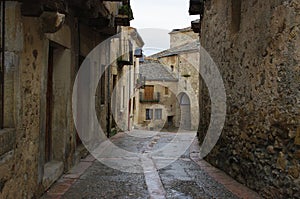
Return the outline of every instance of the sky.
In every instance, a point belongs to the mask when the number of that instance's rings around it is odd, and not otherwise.
[[[163,50],[169,48],[169,37],[168,33],[172,31],[170,30],[189,27],[192,21],[197,19],[200,17],[197,15],[193,16],[189,16],[188,9],[189,11],[189,0],[131,0],[131,5],[133,12],[134,18],[131,22],[131,27],[137,28],[145,43],[144,52],[147,56]]]

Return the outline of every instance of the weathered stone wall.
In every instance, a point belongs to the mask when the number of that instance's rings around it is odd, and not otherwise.
[[[24,42],[24,47],[20,56],[20,64],[18,67],[20,78],[16,81],[20,81],[20,101],[16,102],[21,108],[17,116],[20,122],[15,126],[16,130],[16,143],[14,151],[14,163],[11,168],[13,175],[5,185],[2,193],[4,198],[6,197],[11,198],[29,198],[36,197],[36,187],[38,187],[38,180],[39,150],[40,122],[41,124],[40,115],[41,83],[41,77],[42,71],[46,64],[44,60],[48,60],[44,52],[47,43],[45,37],[40,37],[40,24],[38,19],[34,18],[23,18],[22,22],[25,34],[20,38],[16,38],[16,41]],[[15,12],[19,11],[17,8]]]
[[[299,178],[300,166],[300,104],[300,49],[300,4],[298,0],[289,0],[283,1],[275,0],[257,1],[253,0],[241,1],[240,9],[237,0],[226,1],[218,0],[207,0],[205,6],[205,10],[201,26],[201,44],[210,54],[218,66],[223,78],[227,94],[227,116],[224,130],[217,145],[207,159],[212,164],[222,169],[239,181],[256,190],[263,196],[269,198],[300,198],[300,188]],[[201,92],[205,115],[203,129],[207,128],[209,120],[209,102],[207,92]]]
[[[81,33],[81,41],[82,47],[80,52],[79,38],[76,19],[72,15],[72,10],[66,18],[63,26],[55,33],[45,33],[43,21],[38,17],[27,17],[21,16],[21,2],[7,2],[6,20],[5,87],[5,128],[0,130],[0,198],[38,198],[63,172],[68,170],[75,165],[81,154],[76,148],[76,132],[73,121],[72,112],[72,89],[77,67],[79,54],[86,56],[92,48],[109,36],[97,33],[89,27],[83,26]],[[52,110],[52,157],[49,162],[45,162],[45,143],[47,91],[49,48],[50,44],[55,46],[53,69],[53,80],[52,87],[53,91]]]

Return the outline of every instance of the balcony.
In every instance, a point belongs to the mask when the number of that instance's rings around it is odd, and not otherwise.
[[[160,94],[159,92],[153,93],[156,95],[149,96],[151,97],[143,95],[143,92],[140,92],[140,103],[159,103],[160,101]]]

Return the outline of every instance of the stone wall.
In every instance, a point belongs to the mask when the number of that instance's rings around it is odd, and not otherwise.
[[[210,54],[218,66],[223,78],[227,94],[227,116],[224,130],[217,145],[207,158],[210,163],[222,169],[240,182],[257,191],[264,197],[271,198],[300,198],[300,180],[299,176],[300,168],[300,86],[300,3],[296,0],[287,0],[283,1],[275,0],[258,1],[254,0],[245,1],[233,0],[228,1],[216,0],[207,0],[205,4],[205,10],[201,26],[201,44]],[[203,112],[202,128],[207,129],[209,118],[209,112],[210,106],[205,86],[202,87],[200,107],[204,106]],[[200,132],[200,137],[204,137],[204,132]]]
[[[43,20],[39,17],[26,17],[21,15],[21,2],[8,1],[6,13],[5,80],[5,92],[4,129],[0,129],[0,198],[38,198],[62,173],[67,171],[76,164],[81,157],[80,151],[76,141],[76,133],[72,113],[72,92],[73,84],[76,75],[79,55],[85,56],[98,44],[109,36],[97,32],[90,27],[82,26],[80,30],[81,38],[79,35],[77,19],[73,18],[73,11],[66,17],[61,29],[54,33],[46,33],[44,29],[45,25]],[[45,159],[45,138],[46,126],[47,94],[49,74],[49,46],[54,47],[52,87],[53,91],[51,104],[52,112],[52,155],[48,163]],[[80,37],[81,45],[78,43]]]

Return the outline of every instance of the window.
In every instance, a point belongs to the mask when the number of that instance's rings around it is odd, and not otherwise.
[[[155,119],[157,120],[161,120],[162,118],[162,109],[155,109]]]
[[[146,120],[152,120],[153,116],[153,110],[151,109],[146,109]]]
[[[169,91],[168,87],[165,87],[165,95],[169,95]]]
[[[171,65],[171,70],[174,71],[174,67],[175,66]]]

